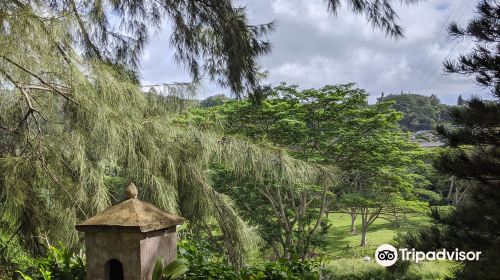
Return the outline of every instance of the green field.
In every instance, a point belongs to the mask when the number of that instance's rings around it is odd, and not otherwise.
[[[359,246],[360,242],[359,223],[357,224],[358,234],[352,235],[350,232],[350,216],[347,214],[341,214],[336,213],[328,215],[332,225],[329,231],[328,244],[324,250],[326,262],[339,274],[344,274],[360,273],[364,271],[385,269],[375,263],[374,256],[374,252],[379,245],[386,243],[394,243],[393,239],[398,233],[414,231],[429,223],[429,219],[425,215],[409,216],[406,222],[402,223],[399,227],[395,226],[393,222],[385,219],[378,219],[369,227],[367,238],[368,246],[363,247]],[[430,262],[423,262],[418,264],[412,264],[409,271],[413,274],[417,274],[423,276],[427,279],[440,279],[447,274],[454,265],[454,262],[444,261],[434,261]],[[368,261],[362,260],[364,256],[368,256],[372,259]]]

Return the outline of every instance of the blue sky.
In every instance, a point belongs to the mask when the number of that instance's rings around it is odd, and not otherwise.
[[[455,104],[459,94],[466,98],[474,94],[487,97],[485,90],[478,86],[470,78],[444,74],[442,70],[442,62],[446,59],[452,59],[472,48],[472,43],[467,41],[452,41],[447,37],[446,26],[453,21],[464,24],[472,17],[477,0],[427,0],[413,6],[397,6],[401,24],[405,29],[405,38],[398,40],[387,38],[381,31],[373,29],[362,16],[353,14],[342,8],[336,17],[329,16],[323,0],[254,0],[252,1],[237,1],[238,5],[245,6],[251,23],[256,24],[277,20],[277,30],[269,37],[273,47],[273,52],[260,60],[261,64],[269,74],[266,82],[275,85],[283,81],[292,84],[297,84],[302,88],[316,88],[324,85],[353,82],[370,93],[369,101],[373,102],[382,92],[387,93],[411,92],[427,95],[436,94],[443,103]],[[167,22],[161,32],[154,34],[143,55],[141,71],[143,85],[151,84],[190,81],[189,73],[173,61],[173,53],[169,46],[169,26]],[[207,80],[203,80],[200,98],[220,93],[230,95],[230,92]]]

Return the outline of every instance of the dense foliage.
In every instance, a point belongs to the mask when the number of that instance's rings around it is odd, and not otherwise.
[[[500,243],[498,236],[500,229],[500,196],[498,191],[500,187],[500,83],[500,30],[498,29],[500,16],[500,5],[499,1],[483,0],[478,3],[476,17],[471,20],[466,28],[461,28],[454,24],[450,25],[450,33],[459,38],[468,38],[475,41],[476,45],[469,54],[461,56],[456,63],[447,61],[444,66],[448,72],[475,76],[477,82],[489,89],[494,100],[490,102],[474,98],[467,101],[463,107],[454,109],[451,114],[454,127],[448,129],[441,127],[438,131],[448,142],[452,149],[444,153],[436,164],[437,168],[445,173],[454,175],[460,178],[476,182],[469,195],[469,201],[460,205],[450,217],[440,220],[445,226],[444,239],[448,241],[450,245],[456,245],[464,248],[477,250],[482,252],[482,259],[477,262],[465,262],[463,269],[457,273],[457,277],[463,279],[473,279],[479,277],[483,279],[496,279],[499,273]]]
[[[37,270],[30,276],[25,274],[25,272],[18,271],[18,272],[24,280],[49,280],[53,279],[68,280],[82,280],[86,278],[85,271],[85,265],[82,256],[75,253],[63,245],[61,244],[57,247],[48,244],[47,255],[36,259],[34,266],[29,269],[30,271]]]
[[[257,264],[249,265],[237,270],[226,261],[224,256],[212,250],[213,246],[205,240],[197,239],[189,230],[183,229],[181,233],[181,238],[178,249],[178,260],[165,265],[162,259],[157,260],[153,273],[152,280],[196,279],[231,280],[237,279],[248,280],[336,280],[347,279],[354,280],[377,279],[383,280],[404,279],[414,280],[421,279],[427,279],[412,273],[404,272],[400,269],[388,271],[383,268],[369,270],[353,271],[346,269],[339,270],[330,266],[323,260],[309,261],[303,262],[298,259],[282,259],[275,261],[262,262]],[[50,246],[47,255],[39,258],[34,266],[30,269],[30,273],[18,271],[17,273],[23,280],[85,280],[85,270],[83,261],[80,255],[67,249],[63,244],[56,247]]]
[[[403,130],[414,132],[422,130],[435,130],[436,125],[445,123],[450,121],[449,112],[450,106],[440,103],[440,102],[436,95],[426,96],[416,94],[405,93],[382,95],[378,100],[378,102],[389,102],[391,101],[395,102],[394,107],[399,112],[403,113],[403,118],[398,122]]]
[[[189,270],[188,261],[182,258],[178,258],[167,264],[163,262],[165,261],[161,258],[156,261],[152,274],[151,280],[174,280],[183,278],[186,273]]]
[[[246,221],[257,226],[268,247],[272,249],[276,258],[298,255],[303,259],[314,254],[314,249],[324,247],[324,237],[330,225],[325,217],[331,211],[347,211],[352,214],[353,224],[358,214],[361,219],[361,245],[366,245],[366,234],[369,226],[378,218],[425,210],[425,203],[419,201],[415,191],[427,181],[419,173],[426,165],[423,160],[427,154],[411,142],[396,126],[401,114],[390,108],[392,103],[381,102],[370,107],[367,103],[367,93],[350,85],[326,86],[320,89],[299,90],[296,86],[283,85],[262,90],[258,102],[253,98],[243,101],[228,101],[217,107],[195,110],[180,120],[203,129],[218,129],[226,133],[240,135],[261,143],[269,143],[286,148],[295,158],[327,167],[333,165],[340,169],[341,175],[335,184],[320,186],[313,184],[295,186],[257,183],[253,181],[237,181],[225,172],[222,165],[214,175],[216,189],[234,198]]]
[[[276,262],[267,262],[260,265],[247,266],[238,271],[227,263],[224,256],[216,252],[208,241],[198,238],[190,232],[182,232],[182,239],[178,245],[178,256],[185,259],[189,262],[189,270],[185,275],[185,279],[220,279],[225,280],[240,279],[274,279],[278,280],[293,279],[309,279],[307,280],[319,279],[319,264],[311,262],[302,262],[298,259],[281,259]]]
[[[449,29],[452,36],[474,40],[476,44],[469,54],[463,55],[455,62],[446,62],[445,67],[448,72],[474,76],[477,82],[489,89],[494,99],[486,102],[476,97],[466,101],[464,105],[451,110],[452,127],[439,127],[438,131],[447,141],[450,148],[444,151],[435,165],[444,174],[452,175],[473,184],[464,200],[449,214],[435,213],[436,226],[408,239],[407,242],[417,247],[430,248],[459,248],[466,251],[482,251],[480,261],[465,261],[462,267],[455,272],[456,279],[497,279],[500,272],[500,241],[498,237],[500,230],[500,133],[500,96],[499,85],[500,69],[499,65],[500,35],[499,25],[500,13],[500,5],[499,1],[483,0],[478,3],[476,15],[464,29],[453,23]]]

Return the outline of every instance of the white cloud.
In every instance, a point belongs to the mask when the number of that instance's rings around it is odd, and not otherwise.
[[[274,83],[278,83],[282,80],[286,80],[293,84],[293,81],[305,80],[305,82],[299,85],[303,87],[314,87],[320,84],[324,85],[329,84],[341,83],[342,81],[341,73],[334,61],[323,57],[312,57],[308,63],[286,63],[270,71],[270,79],[272,79]]]
[[[391,92],[410,91],[428,95],[437,93],[443,102],[454,103],[459,94],[467,96],[473,93],[482,92],[470,79],[458,76],[442,74],[442,63],[446,56],[452,58],[469,50],[470,43],[460,43],[450,52],[455,43],[446,40],[447,35],[446,28],[450,21],[458,21],[463,24],[472,16],[476,0],[428,0],[412,6],[399,6],[398,10],[401,20],[401,24],[405,29],[405,39],[395,40],[385,37],[382,31],[373,29],[362,16],[353,14],[343,7],[335,18],[328,14],[324,1],[320,0],[238,0],[237,4],[246,6],[251,23],[261,23],[276,19],[278,24],[276,32],[271,35],[273,50],[271,54],[261,59],[263,67],[269,71],[268,83],[276,84],[282,81],[292,84],[297,84],[305,88],[320,87],[326,84],[355,82],[372,94],[371,101],[382,92]],[[142,66],[143,81],[158,82],[185,81],[190,79],[187,72],[174,63],[168,41],[169,32],[161,32],[147,47]],[[222,91],[216,85],[206,82],[206,91],[208,95]]]

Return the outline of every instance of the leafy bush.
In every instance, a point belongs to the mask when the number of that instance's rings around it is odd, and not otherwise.
[[[206,279],[231,280],[235,279],[252,280],[311,280],[320,279],[320,268],[319,263],[307,261],[301,262],[299,258],[285,259],[281,259],[276,262],[267,262],[262,265],[257,265],[245,267],[238,271],[230,265],[225,256],[212,250],[210,244],[205,240],[194,239],[189,233],[184,233],[184,238],[178,242],[178,256],[183,259],[187,260],[189,264],[189,271],[185,274],[184,279]]]
[[[238,275],[233,267],[226,261],[225,257],[221,254],[212,250],[210,244],[205,240],[200,240],[194,239],[190,233],[184,232],[182,235],[183,238],[178,242],[177,247],[178,257],[187,260],[189,264],[189,271],[185,274],[185,279],[189,279],[201,277],[204,279],[219,279],[223,280],[228,279],[237,279]]]
[[[343,270],[338,268],[328,267],[322,267],[320,280],[397,280],[401,279],[408,280],[435,279],[437,278],[425,278],[420,275],[413,273],[402,273],[396,272],[382,267],[379,266],[375,268],[371,267],[367,267],[366,269],[352,270]]]
[[[303,262],[296,258],[291,259],[281,259],[276,262],[268,262],[262,267],[256,266],[245,269],[240,273],[241,279],[247,280],[285,280],[289,279],[294,280],[313,280],[320,279],[320,266],[318,262],[307,261]]]
[[[60,280],[85,280],[86,277],[85,266],[82,256],[79,255],[71,251],[62,244],[59,244],[59,248],[49,245],[48,248],[48,252],[46,256],[35,260],[38,271],[35,275],[29,276],[21,272],[18,272],[24,280],[36,280],[40,279],[47,280],[55,279]]]
[[[187,264],[187,260],[183,259],[177,259],[173,261],[169,264],[165,266],[163,258],[156,261],[153,273],[152,280],[171,280],[180,279],[189,269]]]
[[[11,279],[15,275],[17,270],[28,271],[32,266],[33,268],[34,258],[30,254],[30,253],[22,243],[20,239],[16,234],[11,234],[16,230],[11,228],[9,223],[4,221],[0,221],[0,279]]]

